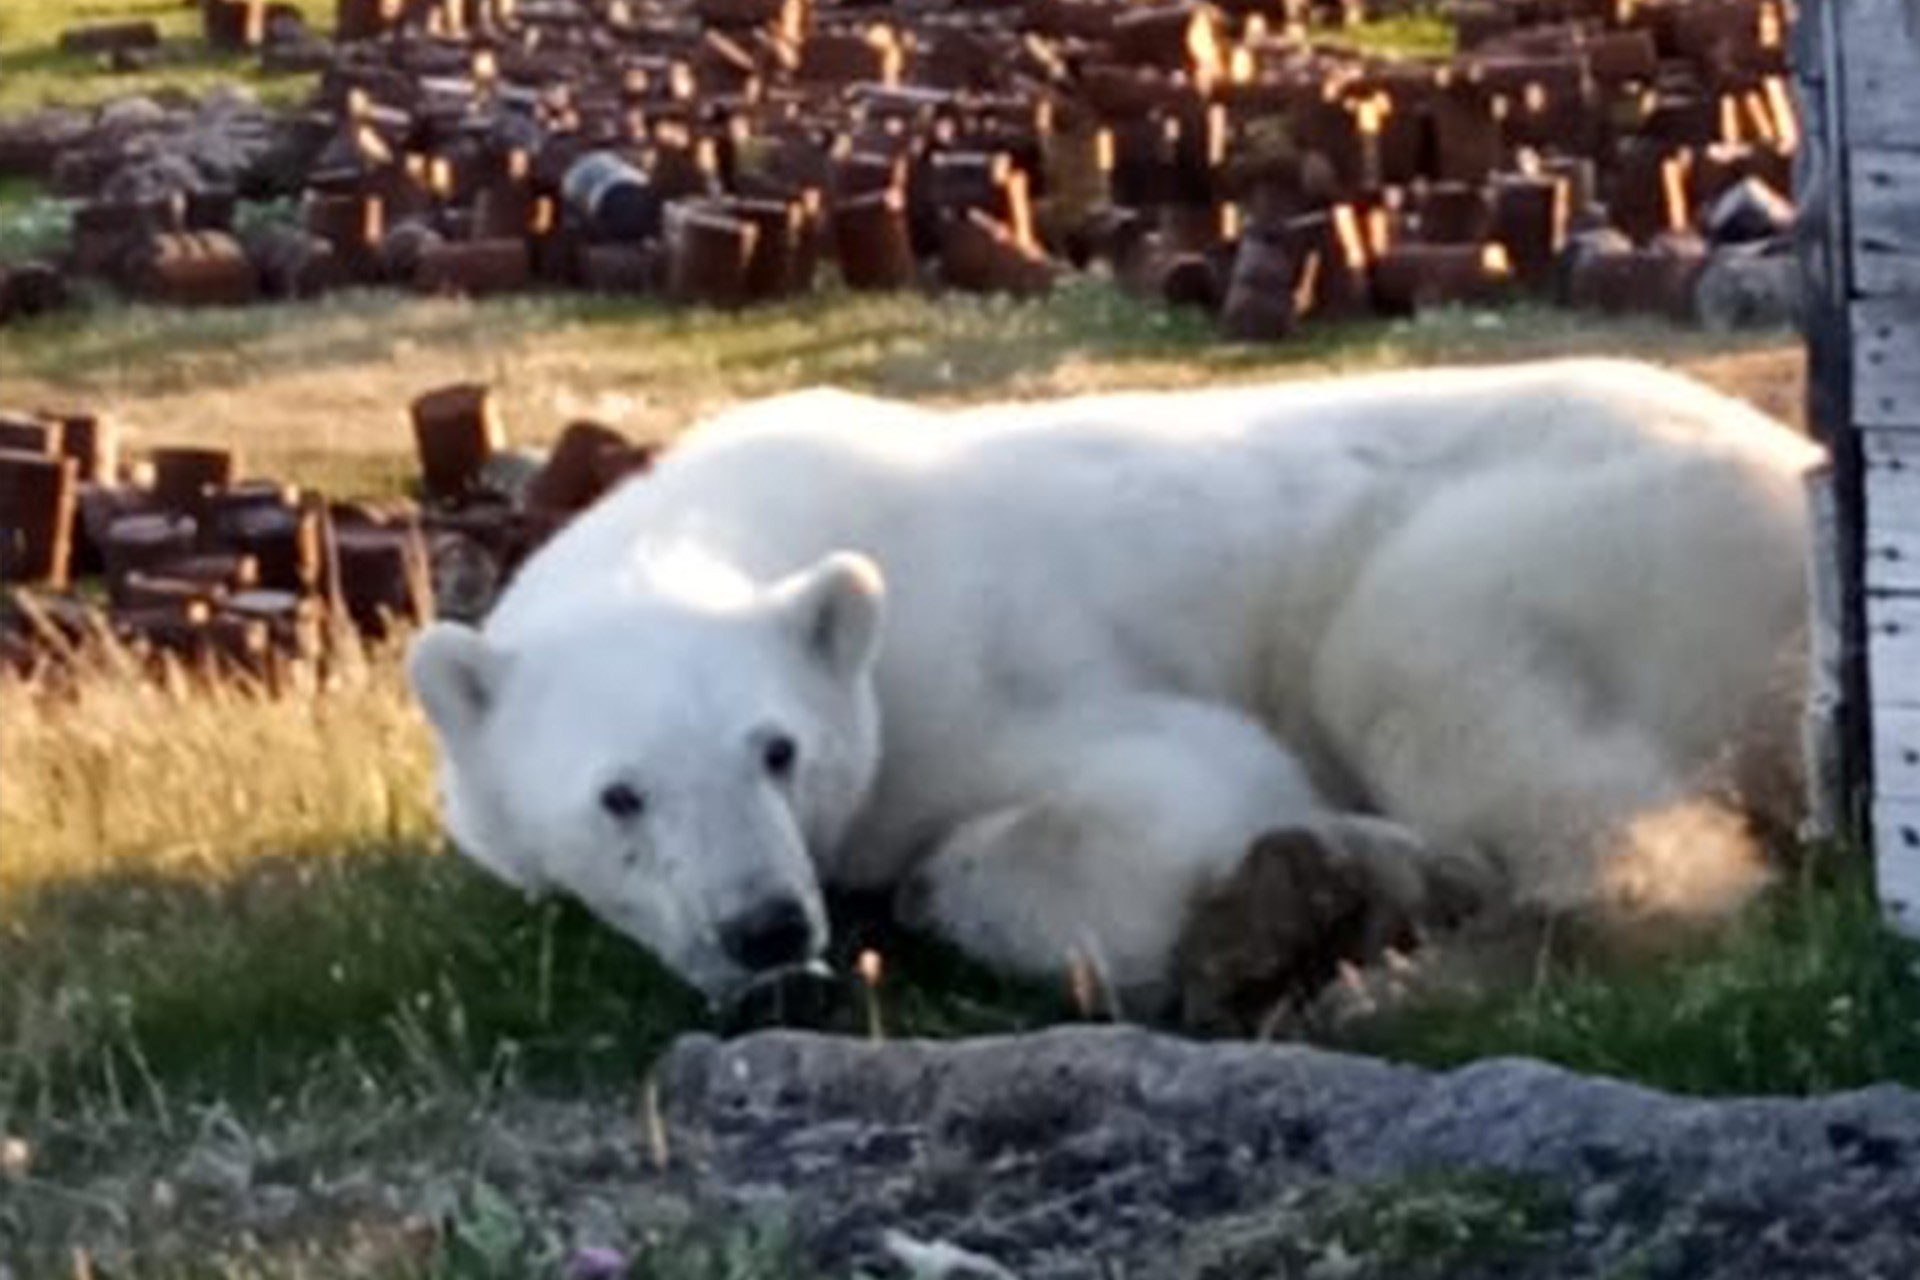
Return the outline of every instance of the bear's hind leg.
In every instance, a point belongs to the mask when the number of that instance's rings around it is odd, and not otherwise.
[[[1078,968],[1093,975],[1110,998],[1132,1012],[1157,1008],[1171,993],[1174,959],[1189,904],[1201,887],[1236,866],[1264,831],[1314,822],[1320,802],[1296,761],[1253,721],[1227,708],[1172,697],[1144,697],[1035,722],[1009,735],[1001,747],[1005,802],[956,826],[901,888],[897,906],[904,923],[927,928],[989,965],[1042,978],[1066,978]]]

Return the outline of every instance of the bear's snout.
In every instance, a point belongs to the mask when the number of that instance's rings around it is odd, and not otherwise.
[[[764,900],[721,924],[719,934],[722,947],[729,958],[750,972],[760,972],[801,963],[810,958],[815,946],[814,930],[806,908],[796,897],[781,896]]]

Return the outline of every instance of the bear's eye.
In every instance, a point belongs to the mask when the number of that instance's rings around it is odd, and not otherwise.
[[[791,774],[797,758],[797,746],[791,738],[785,735],[777,735],[767,740],[762,749],[763,763],[768,773],[776,779],[784,779]]]
[[[628,783],[613,783],[604,788],[600,794],[599,801],[602,807],[608,814],[621,821],[630,821],[643,813],[646,806],[645,797]]]

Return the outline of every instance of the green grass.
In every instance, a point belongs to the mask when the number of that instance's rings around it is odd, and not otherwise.
[[[1437,11],[1417,10],[1401,15],[1374,19],[1350,27],[1334,28],[1315,34],[1317,42],[1375,55],[1441,59],[1449,57],[1456,51],[1457,35],[1454,25]]]
[[[1171,1273],[1183,1280],[1239,1280],[1243,1277],[1329,1274],[1426,1280],[1465,1274],[1497,1276],[1569,1245],[1565,1230],[1572,1218],[1572,1204],[1565,1190],[1548,1182],[1489,1171],[1434,1170],[1343,1186],[1287,1190],[1273,1203],[1229,1219],[1184,1247]]]
[[[1679,1092],[1699,1094],[1811,1094],[1897,1080],[1920,1088],[1920,948],[1890,933],[1883,922],[1863,855],[1823,849],[1803,873],[1720,937],[1673,956],[1642,962],[1582,960],[1545,968],[1539,980],[1487,1000],[1419,1006],[1366,1025],[1349,1039],[1351,1047],[1446,1067],[1494,1055],[1530,1055],[1586,1072],[1629,1078]]]
[[[177,91],[198,96],[226,85],[243,84],[265,99],[285,100],[301,98],[312,86],[312,76],[275,77],[261,73],[257,57],[216,53],[200,37],[198,9],[169,0],[8,0],[0,10],[0,116],[48,105],[89,106],[126,94]],[[154,21],[164,38],[152,68],[126,73],[111,72],[95,57],[62,53],[57,46],[61,31],[77,25],[130,19]],[[317,30],[330,26],[333,6],[329,0],[296,0]]]
[[[71,202],[50,196],[36,183],[23,179],[0,179],[0,265],[55,256],[64,249],[68,238]]]

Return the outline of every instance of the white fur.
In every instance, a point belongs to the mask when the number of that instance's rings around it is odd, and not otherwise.
[[[714,945],[718,921],[768,891],[800,894],[819,927],[819,884],[902,888],[902,908],[993,963],[1048,973],[1082,956],[1123,987],[1164,980],[1186,901],[1267,829],[1378,812],[1434,848],[1483,856],[1522,899],[1569,907],[1626,895],[1684,908],[1749,886],[1738,807],[1722,794],[1767,767],[1792,777],[1803,646],[1803,481],[1816,449],[1745,406],[1652,367],[1591,361],[1183,393],[1122,395],[940,412],[821,390],[749,405],[705,426],[559,536],[530,562],[475,640],[436,626],[417,643],[413,675],[442,738],[448,821],[464,849],[520,883],[565,887],[715,995],[745,977]],[[838,550],[835,625],[878,628],[835,663],[792,610],[810,569]],[[594,798],[611,777],[633,778],[652,806],[633,832],[611,830]],[[800,742],[800,771],[783,787],[762,776],[753,744],[777,728]],[[484,706],[460,702],[478,652]]]

